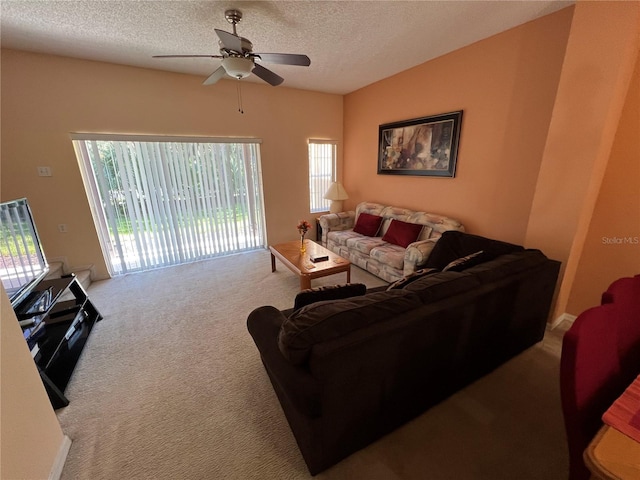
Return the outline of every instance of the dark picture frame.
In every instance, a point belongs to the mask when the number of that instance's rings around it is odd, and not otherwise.
[[[385,124],[379,126],[378,174],[407,175],[447,177],[455,177],[458,148],[463,110],[459,111]]]

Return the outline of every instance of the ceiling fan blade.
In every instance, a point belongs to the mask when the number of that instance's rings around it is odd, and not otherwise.
[[[220,55],[153,55],[152,58],[224,58]]]
[[[220,40],[222,44],[226,49],[234,51],[234,52],[243,53],[242,40],[237,36],[225,31],[217,29],[214,29]]]
[[[213,72],[203,83],[203,85],[210,85],[214,84],[223,77],[226,73],[226,72],[223,66],[221,66]]]
[[[272,53],[260,53],[255,55],[259,56],[264,62],[270,63],[290,65],[303,66],[309,66],[311,62],[308,56],[300,54]]]
[[[265,68],[256,63],[252,71],[254,74],[271,85],[274,86],[280,85],[284,80],[284,79],[272,71]]]

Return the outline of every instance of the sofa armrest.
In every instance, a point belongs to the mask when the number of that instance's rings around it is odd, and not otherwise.
[[[293,365],[283,356],[278,347],[278,335],[282,322],[287,319],[279,310],[271,306],[263,306],[252,311],[247,320],[247,327],[259,351],[263,363],[274,389],[281,401],[285,401],[301,413],[312,418],[320,416],[322,412],[321,403],[320,387],[317,380],[313,377],[305,366]]]
[[[341,212],[333,214],[327,214],[323,215],[318,218],[322,231],[322,244],[327,245],[327,234],[331,231],[339,231],[351,229],[355,226],[355,211],[348,211],[346,212]]]
[[[412,243],[408,246],[405,252],[404,260],[403,273],[405,276],[410,274],[423,267],[425,264],[438,239],[434,238],[429,239]]]

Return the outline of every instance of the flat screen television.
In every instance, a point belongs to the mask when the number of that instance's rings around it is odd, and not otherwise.
[[[49,272],[49,267],[37,231],[31,210],[26,197],[8,202],[0,203],[0,277],[14,309],[29,295],[33,289]]]

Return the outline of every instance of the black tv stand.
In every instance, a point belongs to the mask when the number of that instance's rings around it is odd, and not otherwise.
[[[29,316],[33,321],[33,328],[22,328],[25,338],[30,348],[42,380],[53,407],[57,409],[68,405],[70,401],[65,397],[64,392],[94,324],[103,318],[91,302],[87,294],[75,276],[71,274],[58,279],[44,280],[35,287],[33,297],[39,299],[51,297],[39,307],[42,311]],[[34,307],[21,304],[16,307],[17,314]]]
[[[29,319],[30,318],[43,313],[47,311],[50,306],[53,299],[52,296],[52,289],[51,287],[45,290],[37,290],[33,291],[21,302],[16,310],[16,314],[19,320]]]

